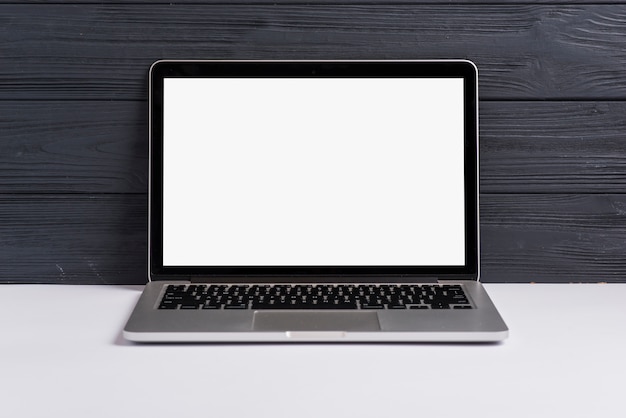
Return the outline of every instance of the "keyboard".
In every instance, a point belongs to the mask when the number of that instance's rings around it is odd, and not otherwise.
[[[265,285],[219,285],[197,284],[166,285],[157,309],[178,309],[182,310],[193,309],[252,309],[256,310],[271,309],[473,309],[461,285],[449,284],[428,284],[414,285],[408,284],[396,285],[378,284],[354,285],[350,284],[330,285],[293,285],[289,284]]]

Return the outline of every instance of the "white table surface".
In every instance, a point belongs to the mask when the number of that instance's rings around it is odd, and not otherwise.
[[[626,284],[486,284],[487,289],[510,329],[510,338],[503,343],[492,345],[450,344],[305,344],[135,345],[121,338],[121,331],[143,287],[139,286],[0,285],[0,415],[6,417],[221,417],[448,417],[626,417]]]

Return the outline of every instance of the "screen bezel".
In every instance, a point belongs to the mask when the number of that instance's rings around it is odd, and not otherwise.
[[[200,277],[208,281],[215,280],[255,282],[271,276],[271,281],[283,281],[290,282],[313,279],[317,282],[339,282],[357,276],[363,281],[394,282],[410,281],[420,277],[443,279],[478,279],[479,267],[478,190],[478,116],[477,71],[475,65],[469,61],[448,61],[158,61],[152,65],[149,75],[149,109],[150,131],[148,258],[150,280],[188,280]],[[260,78],[264,77],[281,78],[285,77],[372,78],[381,77],[408,78],[413,77],[464,78],[464,120],[465,142],[464,152],[465,196],[465,265],[461,266],[163,266],[163,232],[162,228],[163,208],[163,79],[169,77],[213,77],[222,78],[243,77]]]

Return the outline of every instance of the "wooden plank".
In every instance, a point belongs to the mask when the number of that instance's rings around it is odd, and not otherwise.
[[[115,284],[139,284],[147,282],[147,195],[130,195],[26,195],[0,196],[0,219],[2,231],[0,237],[0,282],[19,283]]]
[[[145,99],[146,72],[150,63],[159,58],[282,59],[374,59],[471,58],[481,67],[482,99],[577,99],[626,98],[626,11],[626,5],[500,5],[428,4],[342,5],[236,5],[126,4],[122,5],[0,4],[0,25],[3,41],[0,45],[0,86],[4,99]]]
[[[145,282],[146,260],[146,197],[142,195],[6,195],[0,197],[0,282],[34,283],[98,283],[139,284]],[[626,195],[514,195],[481,195],[482,279],[486,282],[626,282]]]
[[[626,195],[516,195],[483,195],[481,203],[482,278],[486,282],[626,282]]]
[[[77,101],[27,102],[0,102],[0,129],[2,136],[0,143],[0,186],[5,193],[146,193],[148,164],[147,102],[81,102]]]
[[[4,193],[147,193],[147,115],[145,102],[14,101],[0,102],[0,129],[2,136],[0,143],[0,187]],[[481,107],[481,190],[485,193],[622,193],[626,188],[626,154],[623,149],[626,138],[626,102],[482,102]]]
[[[626,155],[625,151],[626,135],[626,102],[483,102],[480,111],[480,141],[481,191],[487,193],[623,193],[626,189]]]

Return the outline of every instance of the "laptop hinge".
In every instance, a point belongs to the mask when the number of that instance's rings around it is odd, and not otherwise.
[[[260,276],[219,276],[191,277],[187,278],[193,283],[232,283],[253,284],[257,283],[262,284],[294,283],[321,284],[330,283],[334,284],[349,283],[429,283],[446,282],[436,277],[421,277],[399,276],[343,276],[280,276],[276,275]],[[462,280],[461,278],[456,280]]]

